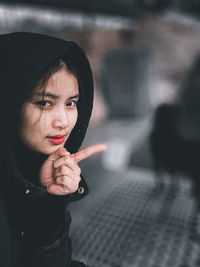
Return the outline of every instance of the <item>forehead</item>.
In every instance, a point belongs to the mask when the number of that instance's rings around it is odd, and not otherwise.
[[[48,81],[44,83],[44,82],[40,84],[40,82],[33,90],[33,94],[35,95],[40,94],[45,92],[49,92],[57,94],[68,94],[75,93],[77,94],[79,90],[78,85],[78,81],[75,75],[65,70],[60,70],[52,75],[48,80]]]

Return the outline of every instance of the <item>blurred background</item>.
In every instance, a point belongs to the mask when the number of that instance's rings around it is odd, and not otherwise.
[[[81,162],[82,172],[90,188],[90,194],[82,200],[70,206],[73,219],[71,235],[74,258],[88,262],[90,267],[159,267],[163,266],[177,267],[187,267],[200,266],[200,236],[199,211],[200,173],[198,160],[200,151],[200,97],[199,88],[200,66],[199,62],[200,42],[200,2],[196,0],[106,0],[60,0],[10,1],[0,1],[0,33],[24,31],[44,33],[76,42],[84,49],[90,61],[93,70],[95,89],[94,107],[89,129],[82,147],[101,142],[106,143],[108,148],[104,153]]]

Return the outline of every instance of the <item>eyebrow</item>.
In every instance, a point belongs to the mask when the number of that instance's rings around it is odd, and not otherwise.
[[[49,97],[53,99],[58,99],[59,97],[59,96],[48,92],[42,93],[44,92],[40,92],[35,94],[37,95],[35,96]],[[67,99],[70,100],[75,98],[79,98],[79,94],[77,94],[72,96],[71,96]]]

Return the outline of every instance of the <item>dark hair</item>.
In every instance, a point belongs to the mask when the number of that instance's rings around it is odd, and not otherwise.
[[[36,83],[32,89],[31,91],[35,88],[42,88],[43,90],[43,94],[45,93],[45,89],[47,85],[49,80],[52,76],[53,75],[61,70],[66,70],[66,71],[71,73],[74,74],[77,79],[78,79],[76,72],[69,67],[62,59],[59,59],[47,69],[40,79]],[[30,93],[31,92],[28,92],[28,96]]]

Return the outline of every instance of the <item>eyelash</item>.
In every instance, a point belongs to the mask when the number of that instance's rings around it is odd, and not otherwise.
[[[73,100],[69,102],[68,101],[67,106],[72,107],[77,105],[77,101]],[[69,104],[71,103],[75,103],[74,104],[70,106]]]
[[[43,107],[41,108],[47,108],[51,106],[52,107],[53,106],[53,102],[51,101],[46,100],[43,100],[39,101],[35,104],[39,104],[38,105]],[[77,103],[77,101],[73,100],[69,102],[65,105],[68,107],[72,109],[76,107]],[[50,104],[46,106],[45,105],[46,103]],[[69,104],[74,103],[71,105]]]

